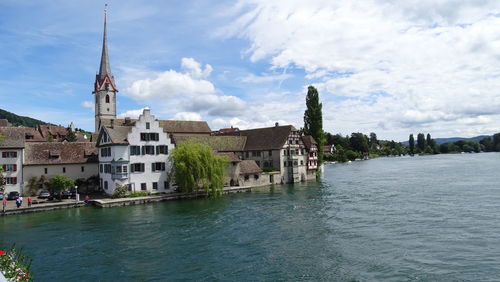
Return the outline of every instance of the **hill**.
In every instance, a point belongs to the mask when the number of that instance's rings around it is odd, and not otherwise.
[[[16,114],[0,109],[0,119],[6,119],[14,126],[34,127],[38,125],[45,124],[49,124],[49,123],[39,120],[28,117],[16,115]]]
[[[440,138],[434,138],[437,144],[440,144],[459,141],[461,140],[466,141],[476,141],[478,142],[487,137],[492,137],[488,135],[481,135],[479,136],[469,138],[459,137]],[[409,145],[409,141],[400,142],[407,146]]]

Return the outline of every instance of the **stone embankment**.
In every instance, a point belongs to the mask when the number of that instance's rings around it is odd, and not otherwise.
[[[69,200],[67,201],[35,204],[30,207],[15,208],[13,203],[9,203],[8,207],[5,212],[0,211],[0,216],[27,213],[55,210],[57,209],[81,207],[92,205],[101,208],[123,206],[143,204],[164,201],[165,201],[200,198],[204,198],[206,194],[202,193],[197,194],[177,193],[170,193],[166,194],[146,196],[142,197],[127,198],[90,200],[88,205],[81,201],[78,202]],[[246,192],[251,192],[251,186],[236,186],[234,187],[227,187],[223,188],[223,194]]]
[[[177,193],[169,193],[162,195],[156,195],[140,197],[128,198],[109,199],[105,199],[95,200],[91,201],[94,206],[102,208],[122,206],[134,205],[165,201],[178,200],[187,199],[202,198],[206,195],[202,193],[197,194]],[[251,187],[247,186],[239,186],[235,187],[227,187],[223,189],[223,194],[245,192],[251,191]]]

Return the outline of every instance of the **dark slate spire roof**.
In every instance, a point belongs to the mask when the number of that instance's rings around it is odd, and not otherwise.
[[[96,76],[95,92],[106,89],[104,84],[111,84],[111,90],[117,91],[115,84],[114,77],[111,72],[111,69],[109,59],[107,41],[107,3],[106,5],[104,16],[104,24],[103,41],[101,58],[99,72]]]
[[[107,73],[111,76],[111,70],[109,60],[107,44],[107,25],[106,21],[107,13],[105,8],[104,21],[104,25],[103,42],[101,59],[99,72],[99,76],[102,80]]]

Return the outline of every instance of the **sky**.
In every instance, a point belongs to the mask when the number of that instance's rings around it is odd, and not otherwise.
[[[159,1],[120,0],[94,1],[40,0],[34,1],[0,0],[0,108],[19,114],[66,126],[73,121],[77,127],[94,131],[93,83],[99,67],[103,29],[104,3],[108,4],[108,44],[111,66],[119,92],[117,96],[117,113],[119,117],[137,117],[146,106],[159,119],[206,120],[213,130],[233,126],[241,129],[272,126],[277,122],[302,128],[307,88],[311,84],[318,89],[323,107],[323,123],[325,131],[346,135],[352,132],[376,133],[379,139],[405,141],[410,133],[430,133],[433,137],[472,136],[500,132],[500,1],[476,0],[472,1],[444,0],[429,1],[363,0],[343,1],[325,0]]]

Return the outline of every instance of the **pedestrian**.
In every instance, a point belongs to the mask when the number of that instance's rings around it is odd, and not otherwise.
[[[87,205],[89,201],[89,197],[87,194],[84,198],[85,205],[86,203]]]
[[[21,200],[19,196],[15,201],[16,201],[16,204],[17,208],[20,208],[21,204]]]
[[[3,207],[3,212],[5,213],[7,202],[7,200],[5,196],[4,197],[2,201]]]
[[[31,207],[32,203],[32,198],[30,197],[29,196],[27,200],[28,206],[29,207]]]
[[[21,196],[17,197],[20,199],[20,205],[22,205],[23,199],[23,197]]]

